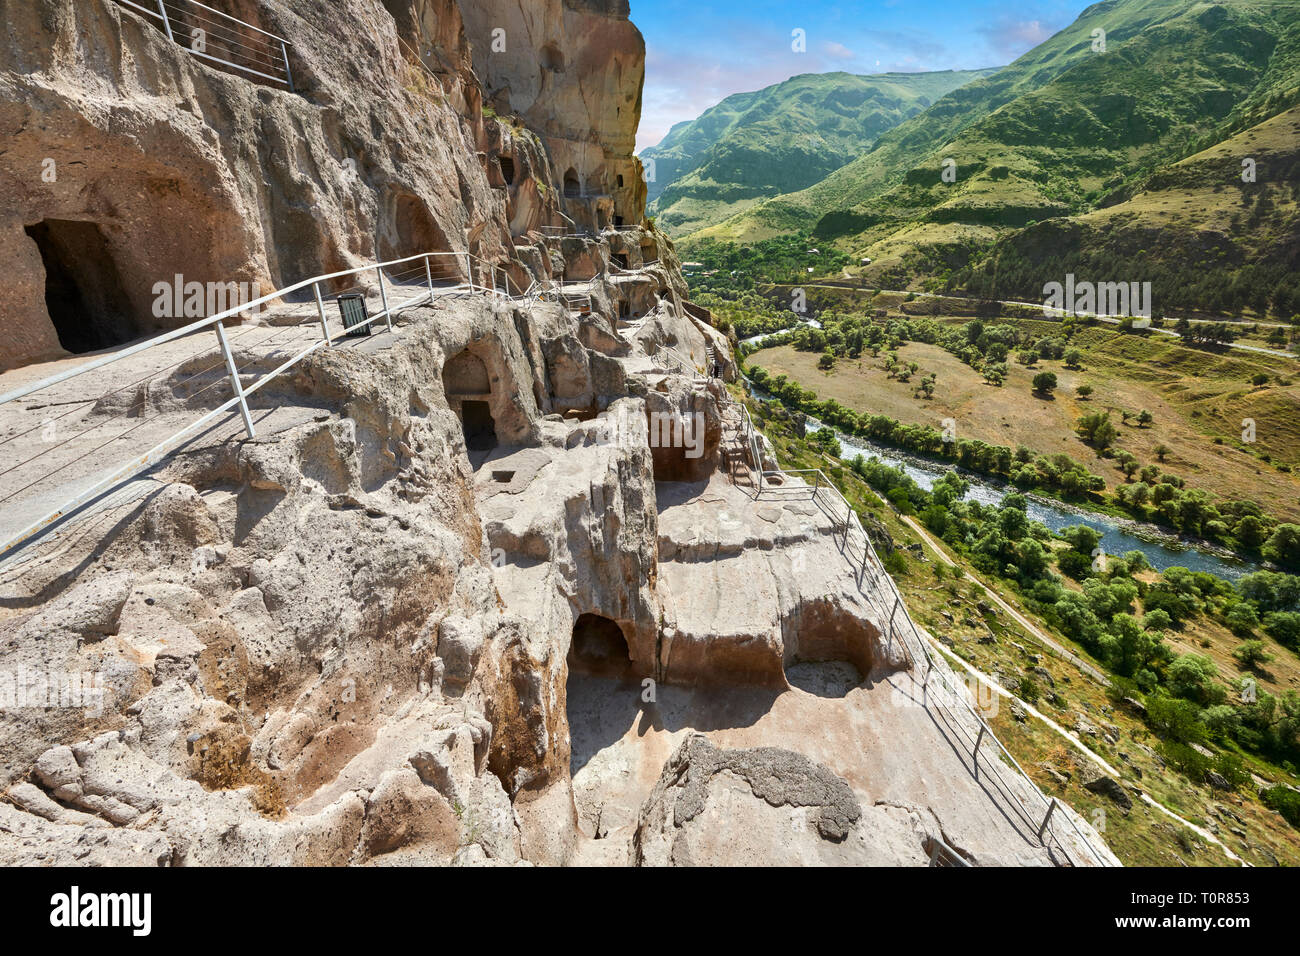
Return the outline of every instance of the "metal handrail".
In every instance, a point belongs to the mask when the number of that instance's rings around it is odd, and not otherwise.
[[[914,663],[924,660],[927,669],[923,683],[923,695],[928,699],[929,676],[936,673],[947,694],[959,701],[980,726],[980,732],[975,742],[973,757],[978,764],[979,743],[987,736],[1011,764],[1047,809],[1038,833],[1041,840],[1044,833],[1050,833],[1057,801],[1046,796],[1002,743],[985,720],[970,703],[965,694],[953,687],[943,668],[936,668],[934,660],[891,575],[886,573],[877,553],[856,512],[843,494],[821,469],[763,470],[755,445],[756,431],[745,405],[740,403],[751,438],[751,448],[758,476],[758,495],[762,493],[765,475],[793,476],[811,474],[818,476],[813,491],[814,501],[823,486],[830,489],[847,510],[844,520],[844,546],[847,551],[850,528],[855,526],[864,539],[861,574],[871,571],[871,584],[878,585],[883,578],[894,598],[894,605],[889,615],[888,624],[891,645],[895,634],[899,634]],[[1091,841],[1079,828],[1072,816],[1064,816],[1078,838],[1092,853],[1100,865],[1109,866],[1106,856],[1098,851]],[[915,642],[915,648],[909,643],[907,631],[894,626],[894,616],[900,610]],[[1051,834],[1068,862],[1069,855],[1059,838]],[[877,611],[884,619],[884,608],[868,596],[868,600],[876,605]]]
[[[118,4],[132,9],[159,22],[168,38],[194,56],[223,65],[260,78],[285,85],[291,93],[295,91],[288,54],[289,41],[283,38],[195,0],[115,0]],[[188,44],[176,35],[168,8],[184,17],[188,11],[178,4],[199,9],[266,38],[265,43],[266,49],[259,49],[241,41],[251,39],[212,34],[213,38],[227,48],[230,58],[215,56],[208,52],[206,45],[208,30],[203,27],[203,48],[199,49],[199,38],[193,36]],[[220,28],[222,24],[199,14],[194,14],[211,26]],[[234,57],[242,58],[246,63],[235,62]],[[284,76],[277,75],[282,68]]]
[[[166,454],[218,418],[238,407],[249,437],[256,437],[248,397],[319,349],[334,345],[324,302],[336,294],[322,294],[321,284],[346,277],[375,273],[382,309],[352,328],[371,327],[382,318],[391,332],[393,315],[439,298],[440,290],[436,284],[433,260],[451,257],[457,265],[448,272],[438,269],[437,281],[454,281],[453,286],[441,288],[441,295],[478,294],[508,298],[511,281],[506,273],[506,291],[496,288],[494,267],[467,253],[438,252],[415,255],[313,277],[136,344],[0,395],[0,406],[160,346],[208,330],[214,331],[234,396],[141,454],[135,455],[127,464],[77,493],[0,544],[0,556],[7,553],[37,533],[162,459]],[[286,361],[247,386],[243,384],[225,331],[225,321],[311,287],[321,335]],[[385,269],[416,262],[422,264],[408,271],[422,290],[411,298],[391,303]],[[490,287],[474,282],[474,263],[484,266],[492,276]],[[51,472],[37,479],[34,485],[55,472]],[[465,281],[459,281],[463,265]],[[396,285],[394,291],[408,286]]]
[[[274,302],[303,289],[336,279],[437,256],[456,256],[464,254],[452,253],[424,253],[404,258],[340,271],[309,278],[246,303],[240,304],[215,315],[198,320],[188,325],[162,334],[16,390],[0,395],[0,406],[39,390],[124,359],[149,349],[212,327],[225,320],[257,309],[264,305]]]

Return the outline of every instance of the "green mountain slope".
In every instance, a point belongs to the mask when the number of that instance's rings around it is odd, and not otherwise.
[[[1046,281],[1063,281],[1068,272],[1082,278],[1152,281],[1153,303],[1158,312],[1246,312],[1290,320],[1300,315],[1300,106],[1277,115],[1183,161],[1159,169],[1128,197],[1084,215],[1047,221],[1007,236],[983,259],[953,276],[951,286],[990,296],[1038,301]],[[1254,163],[1254,182],[1243,181],[1243,160]]]
[[[1217,3],[1188,0],[1111,0],[1088,7],[1075,22],[995,75],[948,94],[928,110],[882,136],[873,149],[813,187],[763,203],[698,235],[745,241],[802,229],[875,259],[878,272],[923,252],[940,271],[959,264],[1006,229],[1095,207],[1105,195],[1195,151],[1206,140],[1234,126],[1240,129],[1296,102],[1299,4],[1267,0],[1233,0]],[[957,165],[956,183],[942,182],[943,161],[951,157]],[[1105,30],[1106,51],[1093,51],[1094,30]]]
[[[881,134],[931,106],[938,98],[970,82],[994,74],[993,70],[859,76],[847,73],[803,74],[762,90],[730,96],[692,122],[675,125],[662,142],[641,152],[642,161],[654,161],[654,179],[649,185],[650,213],[670,231],[681,235],[718,222],[764,199],[812,185],[872,145]]]

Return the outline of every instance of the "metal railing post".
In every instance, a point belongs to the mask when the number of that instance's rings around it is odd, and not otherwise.
[[[163,23],[166,35],[170,41],[175,42],[173,33],[163,0],[157,0],[157,4]]]
[[[973,751],[973,761],[975,776],[977,780],[979,771],[978,762],[979,749],[987,729],[986,725],[981,722],[979,733]]]
[[[382,267],[383,266],[377,265],[376,270],[378,278],[381,296],[381,300],[385,315],[388,330],[391,332],[393,327],[392,322],[392,317],[388,301]]]
[[[434,298],[434,288],[431,267],[430,256],[426,255],[424,259],[426,270],[426,275],[430,298],[430,302],[432,303]]]
[[[319,318],[323,338],[328,347],[332,347],[332,342],[329,331],[327,317],[323,300],[318,283],[313,283],[313,288],[318,308]]]
[[[280,43],[283,61],[285,66],[288,89],[292,93],[296,93],[296,91],[292,78],[287,49],[287,45],[285,41],[281,39]]]
[[[1057,804],[1057,799],[1052,797],[1043,821],[1038,830],[1038,838],[1042,841],[1045,832],[1050,822],[1052,816]]]
[[[896,602],[889,619],[888,625],[890,636],[887,649],[892,652],[892,645],[895,635],[894,618],[901,603],[901,599],[896,594]]]
[[[233,393],[238,400],[241,414],[250,440],[256,437],[255,429],[242,385],[235,362],[226,337],[223,324],[219,321],[214,326],[221,350],[225,359],[232,386]]]
[[[472,292],[474,289],[473,267],[472,258],[469,253],[465,254],[466,279],[470,289]]]

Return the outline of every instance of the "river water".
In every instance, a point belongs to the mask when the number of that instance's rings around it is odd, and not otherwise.
[[[1246,574],[1259,569],[1258,565],[1190,547],[1181,547],[1169,541],[1149,539],[1139,535],[1109,516],[1075,510],[1063,503],[1028,495],[1028,516],[1055,532],[1072,525],[1085,524],[1102,534],[1100,547],[1109,555],[1120,556],[1129,551],[1141,551],[1157,571],[1176,566],[1210,573],[1232,582]],[[837,432],[844,461],[849,462],[860,453],[865,459],[875,458],[892,467],[899,466],[924,489],[930,490],[938,479],[950,469],[942,464],[906,455],[888,447],[857,436],[848,436]],[[965,499],[996,506],[1009,493],[1017,490],[962,471],[961,475],[970,485]],[[750,391],[757,397],[770,401],[771,395],[749,382]],[[807,417],[807,430],[811,432],[826,426],[811,416]],[[758,344],[769,336],[761,335],[745,339],[746,343]]]

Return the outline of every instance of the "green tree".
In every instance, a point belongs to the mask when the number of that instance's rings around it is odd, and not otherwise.
[[[1243,669],[1256,670],[1273,659],[1272,655],[1267,652],[1265,644],[1259,640],[1248,640],[1243,642],[1232,652],[1234,658]]]
[[[1259,626],[1259,618],[1253,606],[1246,602],[1241,602],[1234,605],[1226,611],[1224,618],[1225,622],[1231,631],[1238,636],[1245,637],[1254,633],[1255,628]]]
[[[1300,524],[1284,523],[1278,525],[1262,547],[1263,557],[1285,567],[1300,567]]]
[[[1083,416],[1076,421],[1076,432],[1089,444],[1100,450],[1110,447],[1118,436],[1118,430],[1111,421],[1109,412],[1095,412]]]
[[[1034,391],[1044,395],[1049,395],[1057,388],[1057,377],[1055,373],[1050,371],[1044,371],[1035,375],[1032,381]]]

